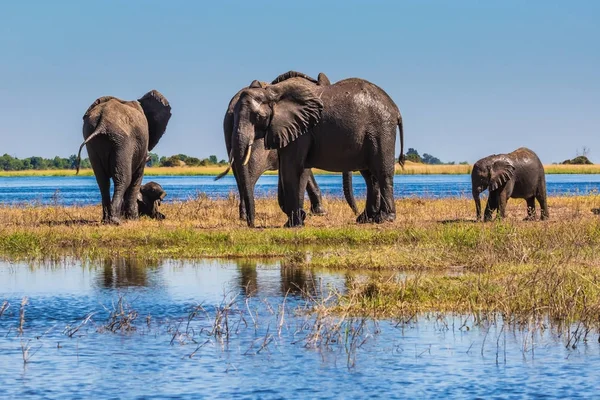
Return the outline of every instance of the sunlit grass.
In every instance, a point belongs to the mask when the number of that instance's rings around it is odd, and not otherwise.
[[[446,174],[453,175],[470,174],[473,165],[430,165],[407,162],[403,170],[398,164],[396,167],[396,174],[414,175],[419,174],[429,175],[430,174]],[[214,176],[224,171],[226,167],[216,166],[206,166],[192,167],[184,166],[182,167],[147,167],[145,170],[145,175],[150,176]],[[545,170],[547,174],[600,174],[600,164],[595,165],[546,165]],[[0,171],[0,177],[39,176],[75,176],[75,170],[29,170],[25,171]],[[90,169],[82,169],[79,174],[81,176],[92,176],[94,172]],[[340,174],[321,170],[313,169],[315,174]],[[278,171],[267,171],[266,175],[275,175]]]
[[[165,222],[145,219],[124,222],[121,226],[100,225],[101,210],[99,206],[72,207],[52,206],[0,207],[0,254],[7,257],[28,258],[54,257],[65,253],[88,257],[122,254],[138,254],[154,257],[188,258],[209,257],[281,257],[297,262],[332,268],[411,269],[479,268],[506,263],[518,264],[538,261],[551,262],[558,260],[596,265],[596,255],[600,247],[600,222],[590,210],[600,206],[600,196],[555,197],[550,199],[550,222],[522,222],[526,214],[525,201],[511,200],[506,221],[485,224],[474,222],[474,206],[471,199],[397,199],[397,218],[395,222],[378,225],[357,225],[353,214],[343,200],[330,200],[325,203],[328,214],[323,217],[309,216],[303,229],[281,229],[286,219],[274,199],[257,200],[257,229],[250,229],[238,218],[237,199],[211,200],[203,196],[186,201],[163,204],[162,210],[167,216]]]

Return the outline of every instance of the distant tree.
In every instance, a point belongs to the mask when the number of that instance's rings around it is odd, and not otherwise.
[[[413,148],[409,148],[407,152],[406,153],[406,160],[413,162],[420,163],[422,163],[423,162],[420,155],[418,154],[417,150]]]
[[[185,163],[186,163],[189,156],[188,156],[184,154],[179,154],[172,156],[172,157],[184,162]]]
[[[188,157],[186,161],[186,165],[191,166],[196,166],[200,165],[201,160],[199,158],[193,157]]]
[[[223,159],[219,161],[218,165],[223,166],[223,165],[227,165],[229,163],[225,160]]]
[[[463,161],[459,162],[459,165],[469,165],[469,162],[467,161]]]
[[[150,167],[157,166],[160,162],[160,160],[157,154],[153,153],[149,153],[148,156],[149,159],[147,163],[146,162],[146,166]]]
[[[182,160],[177,156],[172,156],[168,158],[161,158],[160,165],[160,166],[167,167],[176,167],[181,165],[182,164]]]
[[[210,155],[209,158],[209,163],[213,165],[214,165],[218,164],[218,160],[216,155]]]
[[[442,164],[442,161],[438,158],[431,155],[427,153],[424,153],[422,159],[423,163],[427,164],[431,164],[435,165]]]

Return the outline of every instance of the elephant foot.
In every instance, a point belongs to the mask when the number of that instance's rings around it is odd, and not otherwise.
[[[291,213],[291,216],[288,217],[288,220],[284,225],[285,228],[298,227],[300,227],[304,225],[304,221],[306,217],[306,213],[304,210],[300,209],[299,210]]]
[[[155,216],[156,219],[158,220],[162,220],[166,219],[165,215],[159,212],[157,212]]]
[[[392,222],[396,219],[396,214],[394,213],[389,213],[381,211],[375,216],[374,221],[375,223],[380,224],[386,222]]]
[[[312,206],[311,207],[311,214],[314,215],[319,216],[323,216],[327,215],[327,213],[325,209],[319,204],[320,205]]]
[[[119,218],[115,217],[109,217],[111,218],[106,218],[102,220],[103,225],[104,224],[115,225],[119,225],[121,224],[121,220]]]
[[[542,214],[541,216],[541,220],[544,221],[548,220],[549,219],[549,215],[547,214]]]
[[[369,216],[368,215],[364,210],[356,219],[356,222],[360,224],[363,224],[370,223],[374,222],[374,218]]]

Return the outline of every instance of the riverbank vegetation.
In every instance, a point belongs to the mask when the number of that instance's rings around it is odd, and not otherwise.
[[[396,167],[396,174],[401,175],[418,175],[422,174],[427,175],[437,174],[452,175],[462,175],[471,173],[472,166],[467,164],[459,164],[453,165],[447,164],[435,165],[416,163],[407,161],[403,170],[398,164]],[[209,165],[205,166],[184,166],[162,167],[146,167],[145,172],[145,176],[215,176],[224,171],[225,166],[215,165]],[[75,176],[75,170],[67,169],[51,169],[49,170],[34,170],[0,171],[0,177],[40,177],[44,176],[55,177],[64,177]],[[584,165],[573,165],[553,164],[544,166],[546,174],[600,174],[600,164]],[[312,171],[317,175],[338,175],[340,174],[316,169]],[[80,170],[79,176],[93,176],[93,171],[89,168]],[[278,171],[266,171],[265,175],[276,175]]]
[[[425,199],[413,198],[397,200],[398,219],[394,222],[378,225],[355,225],[353,215],[343,200],[330,200],[325,203],[329,214],[323,217],[309,216],[303,229],[281,229],[285,219],[274,200],[257,200],[257,229],[249,229],[237,217],[237,199],[211,200],[203,196],[185,201],[164,204],[162,208],[168,219],[164,221],[143,219],[116,226],[100,225],[100,206],[73,207],[24,205],[20,207],[0,207],[0,256],[13,260],[56,260],[73,257],[91,260],[115,256],[141,257],[146,260],[216,258],[273,258],[296,267],[316,269],[325,268],[363,271],[362,277],[349,280],[349,290],[329,305],[340,315],[363,315],[408,318],[422,312],[457,312],[477,317],[494,315],[523,324],[540,322],[542,317],[569,323],[578,321],[592,327],[599,324],[600,303],[600,219],[590,210],[600,207],[600,195],[549,198],[551,219],[547,221],[525,222],[525,201],[511,200],[506,220],[486,224],[474,222],[474,208],[471,199]]]

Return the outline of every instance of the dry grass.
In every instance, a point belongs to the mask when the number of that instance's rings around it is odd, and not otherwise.
[[[398,217],[395,222],[378,225],[357,225],[353,214],[342,200],[330,200],[325,203],[329,215],[322,217],[309,217],[303,229],[282,229],[285,218],[274,200],[257,200],[257,229],[249,229],[238,219],[236,199],[212,200],[202,197],[189,201],[164,204],[162,210],[167,216],[166,221],[144,219],[124,223],[120,226],[106,226],[99,223],[101,211],[99,206],[75,207],[0,207],[0,256],[31,259],[59,257],[70,255],[93,258],[124,254],[156,258],[241,257],[282,257],[291,262],[331,268],[397,268],[410,269],[483,268],[490,265],[564,262],[598,266],[596,255],[600,249],[600,220],[589,210],[600,206],[600,196],[552,197],[549,202],[551,219],[545,222],[522,222],[526,214],[525,201],[511,200],[506,221],[491,223],[474,223],[474,205],[470,199],[403,199],[396,202]]]
[[[404,174],[408,175],[423,174],[449,174],[453,175],[462,174],[470,174],[472,165],[432,165],[420,164],[407,161],[404,170],[396,164],[396,174]],[[182,166],[184,167],[149,167],[145,169],[145,176],[214,176],[224,171],[226,167],[215,166],[193,167]],[[545,165],[545,170],[547,174],[600,174],[600,164],[595,165]],[[49,176],[75,176],[75,170],[29,170],[25,171],[0,171],[0,177]],[[83,169],[79,172],[81,176],[92,176],[94,172],[90,169]],[[317,169],[313,169],[315,174],[339,174]],[[268,171],[264,174],[271,175],[275,175],[278,171]]]

